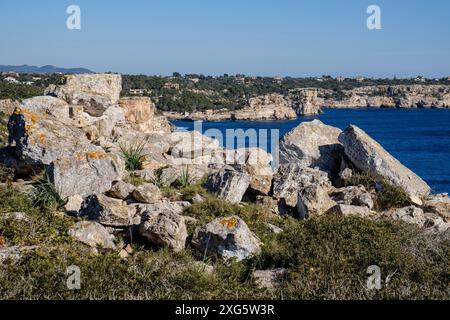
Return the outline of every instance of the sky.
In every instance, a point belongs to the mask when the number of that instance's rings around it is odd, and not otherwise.
[[[61,67],[85,67],[98,72],[112,71],[127,74],[169,75],[175,72],[215,75],[240,73],[259,76],[326,76],[409,77],[420,75],[431,77],[450,76],[450,0],[403,0],[152,0],[109,1],[105,0],[0,0],[0,64],[15,65],[27,64],[40,66],[49,64]],[[69,30],[65,24],[69,16],[66,12],[69,5],[78,5],[81,10],[81,30]],[[367,29],[367,7],[374,4],[381,8],[381,30]]]

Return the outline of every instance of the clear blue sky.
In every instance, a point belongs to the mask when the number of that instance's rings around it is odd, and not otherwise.
[[[250,75],[314,76],[324,74],[350,76],[363,75],[377,77],[400,77],[422,75],[431,77],[450,76],[450,0],[411,1],[405,0],[178,0],[130,0],[124,1],[108,0],[38,0],[0,0],[0,64],[30,64],[39,66],[49,64],[65,67],[86,67],[99,72],[104,71],[143,74],[200,73],[213,75],[243,73]],[[70,32],[66,27],[66,7],[74,3],[81,7],[82,30]],[[369,31],[366,26],[366,9],[371,4],[380,5],[382,12],[382,30]]]

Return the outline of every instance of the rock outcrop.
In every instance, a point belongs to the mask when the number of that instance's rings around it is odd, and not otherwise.
[[[62,198],[65,198],[77,195],[84,197],[88,196],[94,193],[101,193],[110,190],[113,182],[121,179],[125,169],[123,161],[119,156],[112,154],[108,154],[103,151],[92,151],[90,152],[79,152],[75,153],[71,156],[67,156],[52,162],[48,169],[48,176],[55,186]]]
[[[292,107],[292,101],[279,94],[269,94],[271,95],[262,96],[254,98],[249,99],[247,106],[240,110],[235,111],[232,117],[237,120],[267,120],[272,119],[281,120],[290,119],[294,119],[298,116],[295,111]]]
[[[165,117],[159,116],[156,115],[156,108],[154,104],[148,97],[134,97],[130,98],[124,98],[120,99],[119,105],[125,110],[125,121],[130,124],[131,128],[144,133],[159,132],[165,133],[169,133],[171,128],[169,123]]]
[[[343,147],[339,141],[339,136],[342,132],[341,130],[324,124],[320,120],[316,120],[309,122],[304,122],[284,136],[280,143],[280,164],[294,163],[312,168],[317,167],[321,170],[336,175],[341,165],[341,161],[344,151]]]
[[[219,197],[232,203],[239,203],[242,199],[250,184],[251,180],[250,175],[240,172],[233,170],[229,170],[223,169],[209,176],[205,186],[206,189]]]
[[[94,117],[98,117],[102,116],[106,109],[111,106],[118,104],[122,87],[122,79],[120,75],[112,74],[78,74],[76,75],[69,75],[65,77],[63,85],[51,86],[46,90],[46,94],[60,98],[70,104],[83,106],[85,112]]]
[[[218,255],[226,259],[234,258],[238,261],[247,259],[259,254],[261,250],[261,242],[250,230],[243,220],[236,216],[216,219],[215,220],[203,227],[198,229],[197,230],[192,240],[192,244],[200,254],[212,256]]]
[[[339,140],[344,147],[346,155],[357,168],[373,175],[384,179],[392,184],[401,188],[410,196],[427,196],[431,190],[429,186],[419,177],[413,172],[404,166],[396,159],[391,155],[378,143],[358,127],[351,125],[340,135]]]
[[[290,164],[288,165],[281,165],[274,177],[273,186],[273,196],[278,199],[282,200],[288,207],[295,208],[300,218],[305,218],[314,215],[319,215],[323,214],[336,204],[329,195],[333,188],[326,172],[306,167],[302,167],[296,164]]]

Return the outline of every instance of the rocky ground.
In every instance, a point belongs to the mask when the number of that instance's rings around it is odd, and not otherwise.
[[[346,299],[388,298],[449,298],[450,198],[446,195],[431,195],[430,187],[419,177],[393,157],[361,129],[351,125],[344,131],[325,125],[317,120],[302,124],[284,137],[280,145],[280,167],[272,168],[272,156],[259,149],[223,150],[217,141],[195,132],[174,132],[165,117],[156,114],[154,104],[147,98],[120,98],[121,80],[120,75],[75,75],[68,77],[65,84],[48,88],[45,96],[25,100],[11,112],[8,123],[8,146],[1,149],[0,234],[0,298],[172,299],[305,298]],[[366,291],[367,267],[378,264],[391,282],[378,291]],[[73,293],[65,287],[66,267],[78,265],[82,273],[82,289]]]

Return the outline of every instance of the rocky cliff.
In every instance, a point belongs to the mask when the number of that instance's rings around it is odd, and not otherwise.
[[[174,119],[183,119],[213,121],[236,119],[242,120],[293,119],[300,115],[311,115],[320,114],[323,108],[363,108],[367,107],[384,108],[450,108],[450,87],[441,85],[399,85],[397,86],[372,86],[356,88],[351,90],[343,90],[340,97],[335,97],[335,92],[327,89],[305,88],[291,90],[288,95],[273,94],[250,99],[243,109],[235,111],[221,110],[217,111],[209,110],[202,112],[195,112],[191,114],[166,113],[167,117]]]

